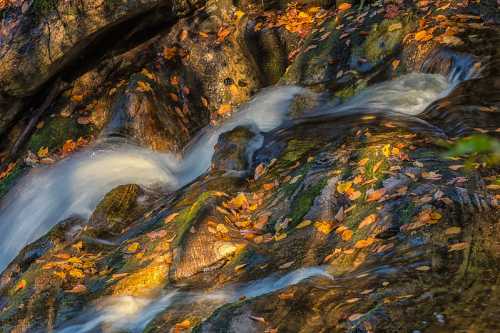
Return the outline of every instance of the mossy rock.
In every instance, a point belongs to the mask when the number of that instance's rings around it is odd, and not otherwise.
[[[96,229],[96,232],[100,235],[111,233],[118,233],[140,216],[140,208],[138,204],[138,199],[144,193],[140,186],[133,184],[129,185],[123,185],[117,187],[107,194],[97,207],[90,218],[89,224]]]
[[[370,63],[374,65],[378,64],[389,56],[397,52],[400,47],[404,37],[413,29],[413,23],[411,22],[411,18],[384,19],[380,24],[375,24],[361,47],[353,50],[353,55],[363,56]]]
[[[31,137],[28,143],[28,149],[36,153],[41,147],[48,147],[50,152],[54,150],[54,149],[61,148],[67,140],[77,140],[81,137],[87,137],[93,133],[93,126],[79,125],[74,118],[66,117],[56,116],[47,120],[44,127],[36,131]]]
[[[215,152],[212,161],[212,168],[218,170],[223,170],[227,171],[231,170],[238,171],[245,171],[248,167],[248,151],[247,147],[250,141],[256,135],[251,131],[244,127],[238,127],[231,131],[223,134],[219,137],[219,141],[215,147]]]

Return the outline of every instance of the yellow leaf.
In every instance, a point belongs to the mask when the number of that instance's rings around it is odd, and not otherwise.
[[[348,230],[344,230],[341,234],[341,236],[342,240],[347,241],[351,240],[352,238],[353,233],[352,230],[346,229]]]
[[[229,229],[223,224],[218,224],[216,228],[217,231],[221,233],[225,233],[224,234],[229,232]]]
[[[142,81],[138,81],[137,84],[137,91],[145,93],[146,92],[152,91],[152,89],[149,83]]]
[[[318,231],[319,231],[324,234],[329,234],[333,229],[333,224],[329,222],[325,221],[316,221],[314,225]]]
[[[312,221],[310,220],[305,220],[303,221],[296,226],[297,229],[301,229],[306,227],[312,224]]]
[[[135,242],[133,243],[127,247],[127,252],[129,253],[133,253],[137,252],[140,247],[140,244],[137,242]]]
[[[400,23],[396,23],[389,25],[388,30],[389,32],[393,32],[394,31],[399,30],[403,27],[402,24],[403,23],[398,22]]]
[[[18,290],[24,289],[27,285],[27,281],[25,279],[21,279],[17,284],[15,288],[15,292],[20,291]]]
[[[396,59],[392,61],[392,66],[394,71],[395,70],[399,67],[400,63],[400,60]]]
[[[83,272],[79,269],[74,268],[69,271],[69,275],[75,278],[84,278],[85,276]]]
[[[191,323],[188,319],[185,320],[181,322],[176,324],[175,326],[176,330],[175,329],[176,333],[178,330],[186,330],[190,328],[191,327]]]
[[[238,209],[246,209],[249,205],[246,195],[243,193],[239,193],[237,196],[230,200],[228,204],[231,208]]]
[[[222,104],[219,108],[217,112],[220,115],[224,115],[228,113],[231,113],[232,109],[232,106],[229,104]]]
[[[391,145],[389,144],[387,144],[383,146],[382,151],[384,156],[386,157],[390,157],[391,149]]]
[[[244,15],[245,17],[245,12],[241,11],[242,10],[237,10],[235,13],[235,18],[236,16],[237,20],[240,20]]]
[[[424,30],[417,32],[415,35],[415,40],[425,42],[431,40],[433,37],[434,36],[425,30]]]
[[[337,191],[342,194],[346,192],[351,188],[353,183],[350,181],[346,182],[339,182],[339,184],[337,186]]]
[[[369,237],[365,240],[360,240],[355,243],[354,247],[358,249],[365,248],[373,244],[375,240],[374,238],[370,237]]]
[[[37,155],[40,158],[44,158],[48,156],[48,153],[49,151],[48,147],[42,147],[38,150]]]

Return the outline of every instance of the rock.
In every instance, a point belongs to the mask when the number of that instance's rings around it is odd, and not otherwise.
[[[9,27],[2,31],[0,51],[3,60],[0,66],[0,84],[2,92],[14,96],[24,96],[31,95],[50,79],[65,67],[71,64],[89,48],[119,26],[148,13],[153,10],[162,10],[168,13],[166,17],[174,19],[192,10],[196,6],[201,5],[202,1],[193,3],[186,1],[164,1],[152,0],[127,2],[119,1],[108,2],[102,1],[86,1],[82,3],[41,1],[34,1],[29,8],[19,5],[11,5],[5,10],[8,15],[3,15],[2,26]]]
[[[212,161],[212,170],[231,171],[245,171],[249,168],[250,157],[252,153],[252,139],[256,136],[253,132],[247,128],[243,127],[238,127],[233,130],[225,133],[220,136],[217,144],[215,147],[215,152]]]
[[[132,223],[136,221],[140,217],[142,212],[140,203],[138,201],[141,196],[144,195],[144,191],[137,185],[122,185],[117,187],[107,194],[97,206],[89,220],[89,224],[95,231],[99,237],[119,234]]]

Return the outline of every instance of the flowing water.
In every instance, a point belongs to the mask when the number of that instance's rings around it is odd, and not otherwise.
[[[53,166],[35,169],[22,179],[7,195],[0,204],[0,272],[4,269],[20,250],[46,233],[57,223],[72,216],[78,216],[88,219],[100,200],[111,190],[120,184],[137,184],[147,187],[160,184],[171,190],[177,189],[194,180],[209,168],[214,149],[220,134],[231,130],[238,126],[252,126],[256,131],[267,132],[280,126],[286,118],[287,110],[294,97],[304,91],[302,87],[282,86],[264,90],[232,117],[219,126],[205,128],[189,145],[182,157],[173,154],[153,152],[147,149],[135,146],[123,140],[100,140],[95,147],[79,152]],[[345,111],[354,112],[361,107],[404,113],[412,115],[420,113],[431,103],[437,99],[446,95],[456,83],[438,74],[411,73],[394,80],[369,87],[343,105],[336,107],[326,107],[327,112]]]
[[[309,267],[296,270],[281,276],[277,275],[271,276],[255,281],[244,284],[230,285],[219,290],[206,293],[200,292],[186,292],[175,290],[164,294],[154,299],[128,296],[116,297],[112,296],[101,301],[92,309],[73,320],[57,331],[59,333],[82,333],[95,332],[104,327],[106,331],[115,332],[125,331],[134,333],[143,331],[149,322],[159,313],[166,310],[174,304],[191,304],[203,302],[209,302],[218,305],[234,302],[242,297],[251,298],[277,291],[298,283],[312,277],[321,277],[332,280],[332,277],[326,271],[324,267]]]

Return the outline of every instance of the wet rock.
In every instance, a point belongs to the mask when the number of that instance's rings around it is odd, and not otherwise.
[[[71,63],[84,52],[87,47],[104,36],[116,26],[146,13],[154,9],[158,6],[168,12],[167,17],[174,18],[192,10],[194,6],[199,5],[201,1],[194,4],[186,1],[135,1],[127,4],[120,2],[90,1],[79,4],[67,2],[35,1],[28,7],[24,4],[12,5],[3,11],[9,14],[3,16],[2,25],[9,28],[2,31],[2,43],[0,50],[3,60],[0,67],[2,91],[11,95],[22,96],[30,95],[67,65]],[[58,13],[76,13],[76,15],[62,15]],[[169,12],[168,7],[176,9]]]
[[[97,206],[89,220],[89,225],[96,230],[98,237],[107,236],[121,233],[126,228],[143,214],[139,200],[144,195],[144,191],[136,184],[119,186],[107,194]]]
[[[215,147],[215,152],[212,161],[212,170],[231,171],[245,171],[248,169],[250,160],[249,159],[252,153],[251,140],[255,138],[255,134],[247,128],[243,127],[238,127],[233,130],[225,133],[220,136],[217,144]]]

